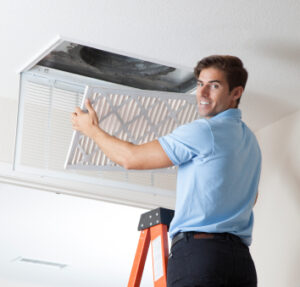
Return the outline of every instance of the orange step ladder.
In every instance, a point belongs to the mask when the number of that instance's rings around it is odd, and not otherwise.
[[[166,208],[157,208],[141,215],[138,230],[141,231],[139,240],[128,284],[128,287],[139,287],[141,280],[147,255],[151,240],[152,258],[152,264],[154,287],[167,287],[167,264],[169,252],[168,245],[168,234],[167,234],[170,223],[174,215],[174,211]]]

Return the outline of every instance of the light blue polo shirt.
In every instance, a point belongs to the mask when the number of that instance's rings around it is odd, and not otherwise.
[[[255,136],[241,119],[241,111],[237,109],[228,109],[209,119],[200,119],[179,127],[169,134],[158,139],[162,147],[174,165],[178,165],[176,203],[175,214],[170,226],[169,233],[171,239],[176,233],[190,231],[219,233],[228,232],[239,236],[248,247],[252,240],[252,232],[254,219],[252,210],[258,189],[261,167],[261,152]]]

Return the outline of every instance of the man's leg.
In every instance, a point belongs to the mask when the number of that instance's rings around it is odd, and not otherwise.
[[[235,265],[235,271],[232,277],[231,285],[229,286],[236,287],[256,287],[257,285],[257,278],[256,269],[253,261],[251,255],[247,246],[243,244],[238,242],[234,242],[233,245]]]

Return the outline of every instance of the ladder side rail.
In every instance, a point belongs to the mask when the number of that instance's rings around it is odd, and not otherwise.
[[[150,243],[150,232],[149,228],[141,231],[137,249],[136,252],[133,264],[131,271],[129,280],[128,285],[128,287],[139,287],[140,285],[141,280],[147,255]]]
[[[169,253],[168,242],[168,235],[167,226],[164,224],[159,224],[150,228],[150,234],[152,254],[152,261],[153,275],[154,287],[167,287],[167,266]]]

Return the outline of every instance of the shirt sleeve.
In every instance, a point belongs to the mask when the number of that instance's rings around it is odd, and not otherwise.
[[[179,165],[191,160],[196,157],[204,157],[208,155],[212,152],[213,148],[213,137],[211,129],[207,121],[203,119],[201,119],[185,125],[183,125],[177,128],[171,133],[158,139],[162,147],[174,165]]]

